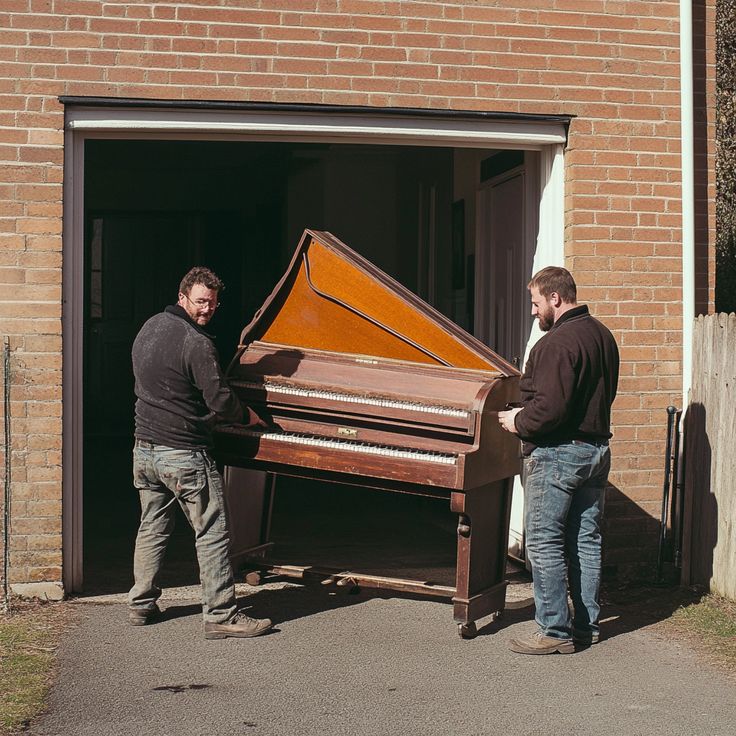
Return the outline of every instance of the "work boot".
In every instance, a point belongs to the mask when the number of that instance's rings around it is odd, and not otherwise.
[[[147,625],[155,622],[161,619],[162,613],[158,606],[155,604],[148,607],[138,606],[129,606],[128,613],[128,618],[130,625],[137,626]]]
[[[273,625],[271,619],[258,619],[250,617],[239,611],[230,621],[221,624],[208,622],[204,624],[204,637],[207,639],[221,639],[229,637],[237,637],[241,638],[258,636],[267,632],[271,629]]]
[[[512,639],[509,646],[512,651],[523,654],[542,655],[558,653],[565,654],[574,652],[574,645],[572,639],[563,639],[555,638],[544,635],[542,631],[537,631],[529,637],[525,639]]]

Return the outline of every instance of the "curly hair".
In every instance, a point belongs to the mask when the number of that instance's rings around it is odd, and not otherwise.
[[[533,287],[537,288],[541,296],[547,297],[554,292],[558,294],[564,303],[575,304],[577,300],[577,291],[576,284],[571,273],[566,268],[551,266],[542,269],[535,274],[527,286],[528,290]]]
[[[219,277],[210,269],[202,266],[195,266],[182,279],[179,286],[179,292],[183,294],[188,295],[194,285],[199,284],[204,286],[219,293],[225,288],[223,283]]]

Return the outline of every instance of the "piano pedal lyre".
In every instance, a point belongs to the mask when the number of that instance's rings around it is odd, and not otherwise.
[[[319,582],[324,586],[331,585],[342,588],[348,588],[348,594],[356,594],[361,593],[359,583],[352,577],[345,577],[338,574],[330,574]]]

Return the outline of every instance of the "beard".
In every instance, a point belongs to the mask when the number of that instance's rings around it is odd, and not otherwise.
[[[537,318],[540,330],[544,332],[549,331],[554,324],[554,312],[551,307],[543,311],[538,312]]]

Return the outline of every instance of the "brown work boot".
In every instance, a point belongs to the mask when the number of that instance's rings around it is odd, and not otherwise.
[[[156,604],[148,607],[136,606],[129,606],[128,611],[128,618],[130,625],[137,626],[147,625],[161,620],[162,616],[162,612]]]
[[[273,625],[270,619],[258,619],[250,617],[239,611],[230,621],[221,624],[215,623],[204,623],[204,637],[207,639],[221,639],[229,637],[245,638],[258,636],[267,632],[271,629]]]
[[[522,639],[512,639],[509,645],[510,650],[522,654],[542,655],[558,653],[565,654],[574,652],[574,645],[572,639],[562,639],[545,636],[541,631],[537,631],[529,637]]]

